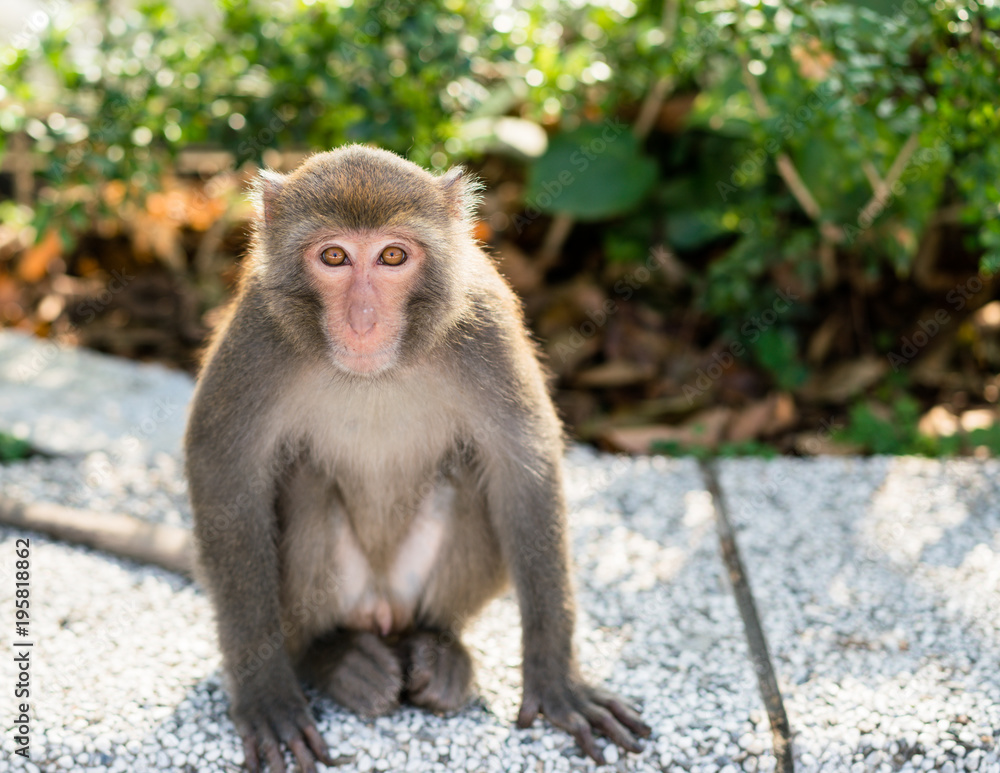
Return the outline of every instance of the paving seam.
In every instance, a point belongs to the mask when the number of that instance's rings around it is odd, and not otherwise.
[[[767,712],[773,735],[773,752],[776,759],[776,773],[794,773],[790,727],[764,633],[761,625],[754,598],[735,538],[727,508],[713,463],[700,459],[699,464],[704,479],[706,490],[711,494],[722,556],[742,621],[754,670],[757,675],[759,690]]]

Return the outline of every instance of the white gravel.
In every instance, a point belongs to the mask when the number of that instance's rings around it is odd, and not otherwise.
[[[798,771],[1000,771],[1000,503],[997,462],[894,459],[725,461],[721,476],[788,708]],[[581,614],[577,639],[587,673],[640,703],[655,732],[640,755],[611,753],[605,770],[710,773],[774,770],[770,733],[736,611],[720,562],[710,508],[696,466],[689,460],[623,459],[576,447],[569,455],[567,473]],[[12,756],[15,700],[6,689],[0,770],[235,771],[243,756],[227,712],[209,604],[196,586],[166,573],[32,535],[32,762]],[[441,718],[408,707],[374,721],[363,721],[316,695],[313,704],[322,731],[345,771],[595,771],[565,734],[540,721],[524,732],[513,726],[520,697],[518,617],[509,596],[491,604],[466,637],[479,662],[476,700],[457,715]],[[76,456],[0,466],[0,488],[5,493],[183,523],[190,519],[176,446],[184,409],[155,433],[135,432],[136,420],[159,398],[186,404],[189,380],[94,355],[72,366],[119,374],[113,383],[80,373],[82,407],[89,390],[97,405],[128,405],[68,418],[69,436],[59,436],[60,420],[49,424],[48,446]],[[9,367],[10,334],[0,334],[0,429],[13,426],[7,394],[22,400],[15,421],[33,428],[65,388],[15,380]],[[15,531],[0,529],[0,610],[11,620]],[[13,683],[12,624],[0,628],[0,685]],[[101,436],[129,453],[96,451],[83,427]],[[31,357],[30,345],[18,340],[18,357]]]
[[[812,460],[746,461],[725,465],[722,483],[732,503],[744,502],[738,535],[783,688],[802,770],[901,771],[1000,771],[1000,461],[875,458],[866,460]]]

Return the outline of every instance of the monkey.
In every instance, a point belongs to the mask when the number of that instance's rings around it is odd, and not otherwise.
[[[563,434],[536,350],[513,292],[471,233],[480,184],[460,167],[438,177],[389,151],[352,145],[312,156],[290,174],[262,171],[255,186],[253,236],[235,299],[208,348],[187,421],[185,449],[198,567],[214,608],[234,722],[241,737],[248,770],[284,771],[283,746],[306,772],[331,758],[309,712],[301,684],[311,684],[360,716],[384,715],[404,700],[442,714],[461,708],[471,691],[472,661],[460,638],[464,624],[512,583],[522,618],[523,698],[517,725],[528,727],[540,713],[573,736],[586,755],[603,762],[595,733],[632,752],[651,730],[622,698],[582,680],[572,640],[575,617],[562,486]]]
[[[171,533],[153,535],[176,551],[159,563],[188,571],[190,552],[213,607],[233,718],[250,771],[284,772],[286,748],[304,772],[334,762],[308,708],[303,685],[312,686],[362,717],[384,715],[404,701],[443,715],[463,707],[471,692],[474,665],[460,637],[468,621],[507,587],[513,586],[522,620],[522,701],[516,724],[529,727],[540,714],[572,735],[585,754],[603,763],[596,735],[635,753],[652,730],[622,697],[583,680],[572,639],[575,619],[562,474],[564,434],[518,299],[471,232],[480,183],[460,167],[438,176],[386,150],[352,144],[312,156],[287,175],[264,169],[256,179],[251,242],[235,296],[207,348],[191,404],[184,438],[185,468],[194,519],[192,539]],[[129,536],[129,550],[147,556]]]

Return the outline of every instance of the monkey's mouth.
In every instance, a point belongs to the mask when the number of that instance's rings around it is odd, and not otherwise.
[[[353,375],[370,376],[376,375],[390,368],[396,360],[396,348],[392,343],[373,347],[364,347],[340,346],[334,354],[334,363],[342,370]]]
[[[361,332],[356,332],[346,320],[328,318],[326,331],[330,347],[330,356],[339,370],[354,375],[367,376],[376,375],[391,367],[397,361],[399,337],[391,328],[380,322],[376,321]]]

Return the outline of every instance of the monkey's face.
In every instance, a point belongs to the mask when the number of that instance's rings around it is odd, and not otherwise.
[[[321,300],[324,326],[335,365],[351,373],[361,375],[373,375],[392,367],[398,359],[406,327],[407,303],[427,257],[413,235],[403,230],[387,231],[363,231],[323,234],[305,253],[306,268]]]
[[[256,191],[258,210],[255,257],[249,268],[260,288],[267,313],[288,339],[303,351],[327,354],[341,371],[367,377],[423,360],[462,315],[470,254],[479,254],[469,234],[468,211],[474,200],[475,183],[466,180],[458,169],[438,178],[390,152],[355,146],[315,155],[290,175],[262,172]]]

